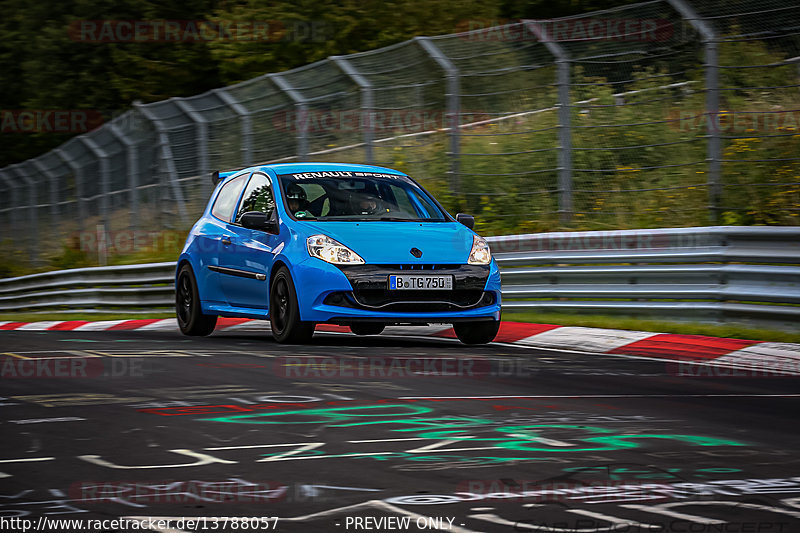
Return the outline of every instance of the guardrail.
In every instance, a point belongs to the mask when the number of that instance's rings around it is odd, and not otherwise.
[[[21,311],[50,311],[67,312],[74,311],[87,312],[117,310],[143,313],[169,309],[174,306],[174,284],[175,262],[81,268],[48,272],[12,278],[0,279],[0,312]]]
[[[503,281],[504,309],[514,310],[613,313],[718,321],[749,319],[779,323],[800,323],[800,228],[788,227],[718,227],[551,233],[492,237],[488,239],[500,267]],[[0,280],[0,311],[103,311],[124,309],[128,312],[148,312],[171,309],[174,301],[173,285],[174,262],[151,264],[73,269]]]

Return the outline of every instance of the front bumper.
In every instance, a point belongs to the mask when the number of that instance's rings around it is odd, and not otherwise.
[[[501,303],[499,271],[494,260],[489,266],[412,264],[335,266],[312,257],[298,266],[295,277],[302,320],[317,322],[347,323],[361,321],[376,321],[391,324],[446,323],[475,320],[499,320]],[[453,275],[453,290],[393,291],[388,290],[388,277],[392,274]]]

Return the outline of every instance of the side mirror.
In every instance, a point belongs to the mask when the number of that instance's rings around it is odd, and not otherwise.
[[[462,213],[458,213],[456,216],[456,220],[470,229],[474,229],[474,222],[475,224],[474,216]]]
[[[278,227],[277,221],[273,217],[271,214],[258,211],[251,211],[242,214],[239,221],[242,226],[249,229],[271,232],[275,232]]]

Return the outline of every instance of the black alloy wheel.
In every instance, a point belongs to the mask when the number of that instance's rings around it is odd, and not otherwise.
[[[302,344],[310,341],[314,332],[314,323],[300,320],[300,312],[295,289],[290,273],[286,267],[281,266],[278,270],[273,279],[270,292],[269,311],[270,324],[273,336],[278,343],[287,344]]]
[[[184,264],[179,271],[176,287],[176,315],[179,328],[184,335],[195,336],[207,336],[214,331],[217,319],[217,315],[206,315],[202,313],[198,288],[193,272],[189,264]]]

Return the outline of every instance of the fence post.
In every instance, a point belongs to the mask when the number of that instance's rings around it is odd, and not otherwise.
[[[37,159],[31,159],[32,163],[40,173],[48,178],[50,189],[50,210],[53,223],[57,224],[59,215],[58,202],[58,183],[57,176],[40,161]]]
[[[427,37],[418,36],[414,38],[428,55],[444,70],[447,78],[447,90],[445,95],[447,102],[447,110],[449,121],[451,167],[451,185],[454,194],[458,194],[461,188],[460,179],[460,74],[458,69],[446,55]]]
[[[7,186],[3,192],[7,200],[9,207],[4,210],[7,215],[7,221],[3,228],[4,238],[7,236],[14,240],[15,244],[18,243],[20,233],[17,229],[15,210],[18,204],[16,191],[16,187],[11,178],[7,175],[8,167],[0,168],[0,180]]]
[[[221,101],[233,110],[241,118],[242,135],[241,158],[241,164],[244,168],[252,165],[252,119],[251,114],[245,107],[223,88],[219,88],[211,91],[219,97]]]
[[[374,164],[374,140],[373,117],[374,99],[372,83],[355,68],[345,57],[339,56],[332,56],[328,58],[336,65],[355,83],[359,86],[361,94],[361,102],[362,116],[358,123],[365,128],[364,134],[365,152],[365,156],[367,164]]]
[[[199,174],[203,175],[210,172],[208,160],[208,123],[207,119],[194,109],[182,98],[173,98],[169,100],[181,111],[195,124],[196,132],[196,140],[198,152]]]
[[[570,58],[565,49],[550,38],[536,21],[524,21],[526,25],[537,39],[555,58],[557,73],[558,102],[559,164],[558,184],[559,198],[559,214],[560,222],[565,225],[572,221],[573,212],[572,147],[570,81]]]
[[[169,184],[175,197],[174,199],[177,204],[180,219],[183,224],[189,223],[183,194],[178,178],[177,170],[175,166],[174,160],[170,146],[166,128],[152,112],[143,104],[139,102],[134,102],[134,107],[140,111],[144,117],[152,123],[157,133],[159,139],[158,144],[165,167]]]
[[[19,219],[17,215],[17,211],[21,202],[18,193],[19,186],[16,179],[11,175],[11,165],[0,170],[0,176],[6,184],[10,193],[10,201],[11,205],[8,209],[8,226],[11,230],[11,235],[16,248],[19,246],[21,237],[24,233],[21,231]]]
[[[130,139],[115,121],[109,122],[109,131],[117,140],[125,146],[126,152],[126,162],[129,192],[130,208],[130,225],[132,230],[139,229],[138,188],[139,161],[137,151],[137,143]],[[122,121],[133,119],[133,112],[129,112],[122,115],[118,120]]]
[[[83,170],[67,153],[62,147],[54,149],[54,153],[70,168],[75,178],[75,192],[79,218],[78,224],[78,228],[81,233],[85,230],[85,221],[87,218],[86,206],[84,200],[84,177]]]
[[[41,162],[38,158],[30,160],[39,173],[47,177],[49,183],[50,223],[47,230],[58,234],[62,237],[64,236],[63,223],[59,216],[60,210],[58,205],[59,189],[58,175]]]
[[[0,235],[2,235],[0,242],[4,241],[7,236],[15,239],[18,234],[14,229],[13,225],[14,217],[13,213],[14,199],[14,190],[10,182],[5,173],[8,167],[0,168],[0,183],[3,183],[6,187],[1,191],[9,206],[1,211],[6,214],[7,222],[0,227]]]
[[[36,182],[28,174],[22,167],[24,163],[8,166],[9,170],[16,175],[19,180],[24,181],[28,191],[28,198],[27,202],[28,218],[29,227],[24,228],[23,234],[25,235],[29,250],[29,259],[32,265],[38,262],[39,250],[38,214],[36,210],[37,200]]]
[[[721,168],[722,162],[722,147],[720,135],[719,100],[719,73],[718,40],[716,33],[712,25],[697,14],[690,4],[683,0],[668,0],[669,4],[700,34],[704,48],[705,56],[706,102],[706,114],[708,118],[708,136],[707,159],[709,167],[708,180],[709,216],[711,224],[717,224],[719,220],[720,205],[722,194]]]
[[[308,127],[309,121],[307,100],[281,76],[277,74],[270,74],[269,76],[279,88],[287,94],[294,103],[298,111],[298,119],[300,123],[297,139],[297,144],[298,160],[302,162],[308,160]]]
[[[110,229],[109,213],[110,193],[110,169],[109,154],[99,147],[96,142],[87,137],[81,136],[78,138],[87,148],[93,155],[99,159],[100,169],[100,187],[101,191],[100,212],[100,216],[106,235],[104,235],[105,242],[107,242],[107,233]]]
[[[783,61],[786,63],[795,63],[797,70],[797,76],[799,80],[800,78],[800,56],[795,56],[797,57],[788,58]]]

